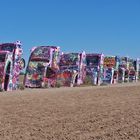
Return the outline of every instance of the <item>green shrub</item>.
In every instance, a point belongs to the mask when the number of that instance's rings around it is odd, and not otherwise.
[[[93,84],[92,80],[90,76],[86,76],[85,80],[84,81],[84,85],[93,85]]]
[[[17,87],[21,90],[24,90],[25,88],[26,87],[22,84],[19,84],[19,87]]]
[[[106,86],[110,84],[104,82],[99,85],[101,86]]]
[[[55,87],[60,88],[62,86],[62,82],[58,80],[57,79]]]
[[[0,92],[4,91],[3,90],[0,86]]]
[[[0,78],[0,92],[2,92],[3,91],[2,86],[2,78]]]

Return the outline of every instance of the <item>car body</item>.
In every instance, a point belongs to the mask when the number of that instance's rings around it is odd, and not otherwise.
[[[62,53],[60,57],[59,67],[59,71],[57,76],[57,80],[60,84],[62,86],[69,86],[71,87],[76,86],[82,84],[83,84],[86,74],[86,56],[85,52],[81,52],[83,53]]]
[[[24,85],[27,87],[33,87],[37,88],[38,87],[44,87],[46,86],[51,87],[55,86],[56,82],[57,73],[59,69],[58,63],[59,59],[59,54],[60,48],[56,46],[37,46],[32,48],[31,53],[26,70],[24,81]]]
[[[100,85],[102,83],[103,69],[104,54],[88,53],[86,55],[86,63],[87,61],[86,70],[86,75],[91,79],[92,83],[92,84],[96,85]]]
[[[0,67],[0,81],[1,89],[7,91],[11,91],[17,89],[19,84],[19,77],[20,73],[23,69],[25,66],[25,61],[22,57],[23,51],[21,47],[21,43],[22,42],[18,41],[14,43],[4,43],[0,44],[0,62],[1,60]]]

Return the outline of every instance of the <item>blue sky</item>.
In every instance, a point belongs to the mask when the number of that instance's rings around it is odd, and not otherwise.
[[[140,0],[0,0],[0,42],[13,42],[17,40],[21,40],[23,45],[24,53],[24,57],[27,61],[29,56],[29,51],[33,46],[46,45],[53,45],[60,46],[63,52],[79,52],[83,50],[87,52],[100,53],[111,55],[129,56],[135,58],[140,56]]]

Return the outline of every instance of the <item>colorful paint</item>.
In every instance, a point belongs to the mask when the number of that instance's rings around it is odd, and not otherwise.
[[[58,73],[59,68],[58,64],[59,62],[59,58],[60,48],[55,46],[37,46],[39,47],[34,47],[31,51],[31,53],[28,64],[26,71],[24,83],[26,87],[43,87],[45,86],[50,87],[54,87],[56,83],[57,71]]]
[[[25,62],[23,58],[22,59],[23,50],[22,50],[20,41],[15,42],[17,43],[6,43],[0,44],[0,63],[1,61],[0,66],[0,79],[1,89],[7,91],[11,91],[17,89],[19,84],[19,75],[21,71],[25,66]]]
[[[107,68],[115,68],[116,66],[116,61],[115,56],[105,56],[104,61],[104,67]]]
[[[83,84],[84,78],[85,80],[86,72],[86,56],[85,52],[81,52],[83,53],[65,53],[61,55],[60,60],[59,67],[60,69],[57,76],[57,82],[61,83],[60,84],[60,85],[65,86],[72,86],[70,87],[78,85]]]
[[[118,65],[119,61],[118,63],[118,57],[116,56],[105,56],[104,61],[104,74],[103,78],[104,76],[103,81],[105,83],[112,84],[117,82],[118,78]]]
[[[103,67],[104,55],[102,54],[86,54],[86,60],[87,64],[86,68],[87,76],[88,76],[90,77],[93,84],[96,85],[100,85],[102,82],[103,71]]]
[[[131,59],[129,59],[128,62],[128,80],[131,81],[135,81],[136,79],[136,73],[135,64],[135,60]]]
[[[136,74],[136,81],[140,79],[140,59],[136,59],[134,62],[134,66]]]
[[[119,71],[118,78],[119,82],[123,82],[136,81],[138,76],[137,67],[138,69],[138,61],[131,59],[127,57],[122,57],[120,58]]]

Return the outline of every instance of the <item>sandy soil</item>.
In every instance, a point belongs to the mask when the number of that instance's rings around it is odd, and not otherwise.
[[[140,140],[140,83],[133,83],[129,84],[122,84],[110,86],[94,87],[83,87],[67,88],[45,89],[25,89],[24,91],[6,92],[0,93],[0,140],[54,140],[122,140],[120,139],[127,140],[129,139],[134,140]]]

